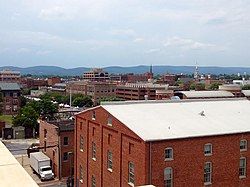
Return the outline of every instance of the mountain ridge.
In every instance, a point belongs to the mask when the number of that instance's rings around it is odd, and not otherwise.
[[[22,75],[28,74],[35,75],[55,75],[66,76],[77,76],[81,75],[85,72],[93,68],[90,68],[86,67],[64,68],[57,66],[35,66],[27,67],[23,68],[14,66],[2,66],[0,69],[1,70],[5,69],[9,69],[15,71],[20,71]],[[199,67],[199,72],[205,74],[209,74],[207,73],[214,74],[235,74],[239,73],[242,74],[245,72],[250,75],[250,67],[231,67],[209,66],[201,66],[203,67]],[[181,66],[159,65],[155,65],[157,66],[153,66],[153,70],[154,74],[176,73],[191,74],[195,71],[195,66]],[[150,66],[142,65],[138,65],[136,66],[125,67],[121,66],[110,66],[101,68],[103,69],[103,70],[113,74],[130,73],[141,74],[149,71]]]

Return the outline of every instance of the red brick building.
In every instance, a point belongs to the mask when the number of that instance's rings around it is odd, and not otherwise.
[[[52,169],[55,174],[55,176],[59,178],[59,179],[63,177],[69,177],[71,173],[73,176],[73,163],[74,141],[74,121],[70,120],[61,120],[59,121],[54,121],[48,122],[44,121],[40,121],[39,138],[40,142],[40,146],[44,149],[41,150],[51,159],[52,163]],[[72,170],[70,174],[70,166]]]
[[[23,77],[25,78],[21,78],[21,84],[23,88],[35,88],[47,86],[47,81],[44,79],[36,79],[29,77]]]
[[[105,104],[82,112],[76,115],[75,148],[75,181],[78,186],[106,186],[110,187],[127,186],[136,186],[150,184],[161,187],[186,187],[210,186],[245,187],[250,186],[250,164],[248,164],[250,153],[248,146],[248,141],[250,141],[250,102],[247,100],[223,99],[225,100],[200,100],[157,102],[148,101],[146,102],[126,102]]]
[[[20,105],[21,103],[20,99],[21,91],[20,85],[16,83],[10,83],[0,82],[0,92],[2,100],[2,104],[1,105],[2,109],[1,109],[3,114],[8,115],[14,115],[18,113],[20,109]]]
[[[144,83],[127,83],[124,85],[117,85],[116,93],[116,97],[121,99],[128,100],[143,100],[147,99],[150,100],[154,100],[158,98],[161,98],[156,96],[157,94],[155,93],[159,90],[163,90],[161,91],[167,90],[168,86],[167,84],[162,84]]]
[[[52,78],[48,78],[47,81],[48,86],[52,86],[58,83],[61,83],[61,78],[59,77],[50,77]]]
[[[109,97],[114,97],[116,94],[116,83],[108,82],[97,82],[91,81],[93,82],[87,81],[74,81],[76,82],[71,82],[67,84],[66,91],[68,93],[77,94],[81,94],[91,96],[92,99],[94,103],[94,105],[97,105],[100,101],[101,99]]]

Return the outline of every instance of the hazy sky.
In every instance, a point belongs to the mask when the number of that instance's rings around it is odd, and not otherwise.
[[[193,65],[197,62],[200,66],[245,66],[250,67],[250,0],[0,0],[0,66],[11,65],[24,67],[38,65],[55,65],[69,68],[78,66],[99,67],[115,65],[128,66],[143,64],[168,65]]]

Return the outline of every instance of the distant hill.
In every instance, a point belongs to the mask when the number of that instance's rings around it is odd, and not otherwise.
[[[2,66],[4,67],[0,67],[0,70],[6,69],[10,69],[16,71],[20,71],[22,75],[26,74],[39,75],[59,75],[63,76],[72,75],[81,75],[85,72],[90,70],[90,68],[82,67],[80,67],[68,69],[55,66],[36,66],[24,68],[17,67],[11,66]],[[250,67],[216,67],[208,66],[206,67],[199,67],[199,72],[202,73],[206,74],[210,73],[211,74],[235,74],[239,73],[243,74],[245,72],[250,75]],[[153,70],[154,74],[176,73],[191,74],[194,72],[195,67],[193,66],[153,66]],[[114,66],[113,66],[102,68],[106,71],[110,73],[118,74],[123,73],[135,73],[139,74],[144,73],[149,71],[149,66],[145,66],[141,65],[139,66],[126,67]]]

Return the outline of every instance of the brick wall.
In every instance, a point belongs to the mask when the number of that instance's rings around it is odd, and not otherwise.
[[[173,171],[173,183],[175,187],[190,186],[204,186],[204,166],[205,162],[212,162],[212,186],[243,187],[250,186],[250,179],[248,175],[246,179],[239,179],[239,160],[241,156],[246,157],[248,162],[250,154],[249,150],[242,152],[240,152],[239,144],[241,139],[245,139],[250,141],[250,134],[239,134],[235,135],[231,135],[197,138],[174,140],[154,142],[151,143],[152,177],[152,184],[156,186],[164,186],[164,168],[168,167],[172,167]],[[164,161],[164,149],[172,146],[174,155],[172,161]],[[207,142],[212,144],[212,156],[204,156],[204,146]],[[247,173],[250,173],[250,163],[247,166]]]
[[[44,121],[40,121],[39,138],[40,142],[40,146],[43,147],[45,146],[45,141],[46,143],[46,147],[50,146],[54,146],[53,147],[44,149],[42,149],[42,153],[43,152],[51,159],[52,163],[52,168],[54,173],[56,177],[59,177],[59,156],[58,141],[58,137],[57,126],[54,125],[46,122]],[[47,132],[46,138],[45,139],[45,134],[46,130]]]
[[[75,136],[76,146],[75,150],[76,154],[75,161],[75,181],[79,181],[79,169],[81,164],[83,168],[83,182],[79,182],[79,186],[91,186],[91,180],[93,174],[96,179],[96,186],[107,186],[111,187],[124,186],[128,186],[128,162],[131,161],[135,164],[135,185],[141,185],[145,183],[145,143],[135,134],[127,128],[120,122],[113,117],[113,121],[112,126],[107,125],[107,120],[109,115],[102,107],[98,107],[95,109],[96,113],[96,120],[92,120],[92,111],[90,110],[80,114],[77,116]],[[112,172],[108,171],[107,166],[107,152],[109,149],[112,153],[113,157],[113,168]],[[95,142],[97,150],[96,153],[96,162],[92,158],[92,142]],[[83,151],[80,151],[80,135],[82,135],[84,139],[84,146]],[[81,127],[81,121],[82,123],[82,130]],[[130,147],[130,153],[129,150],[129,145]]]
[[[56,176],[59,177],[60,172],[61,173],[61,177],[69,177],[70,175],[70,158],[71,160],[71,167],[73,167],[74,163],[73,155],[69,156],[67,160],[64,160],[64,153],[72,152],[73,154],[74,150],[74,131],[60,131],[58,135],[58,128],[57,126],[50,123],[44,122],[46,121],[41,121],[40,124],[40,133],[39,137],[41,146],[44,147],[45,139],[44,132],[45,134],[45,129],[47,130],[46,141],[46,147],[48,148],[42,150],[52,161],[52,165],[53,171],[54,171]],[[64,137],[68,137],[68,145],[64,145]],[[59,154],[58,143],[61,150]],[[49,148],[49,146],[54,146],[52,147]],[[59,159],[59,155],[60,155],[60,160]],[[61,159],[61,165],[60,163]],[[73,175],[73,170],[72,173]]]

